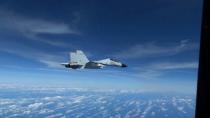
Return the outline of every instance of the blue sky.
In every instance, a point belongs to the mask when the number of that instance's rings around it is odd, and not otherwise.
[[[71,87],[99,89],[120,89],[158,91],[195,92],[197,72],[199,44],[201,17],[202,1],[196,0],[188,0],[182,1],[172,0],[168,1],[164,0],[155,0],[157,1],[147,0],[141,1],[135,0],[131,1],[125,0],[94,0],[90,1],[70,0],[38,0],[34,1],[30,0],[9,0],[5,1],[0,1],[0,64],[0,83],[5,84],[18,84],[30,86],[48,86]],[[115,58],[122,61],[128,65],[128,68],[114,68],[108,67],[101,70],[68,70],[58,64],[69,60],[68,52],[80,49],[84,51],[90,59],[102,59],[108,57]]]

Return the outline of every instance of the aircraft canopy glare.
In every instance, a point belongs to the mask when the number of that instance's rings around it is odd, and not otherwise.
[[[74,51],[76,52],[70,52],[70,59],[69,63],[62,63],[60,64],[66,67],[66,68],[79,69],[100,69],[104,67],[105,66],[111,66],[122,67],[126,67],[128,66],[119,61],[115,59],[108,58],[96,61],[89,61],[89,60],[86,56],[83,51],[79,50]]]

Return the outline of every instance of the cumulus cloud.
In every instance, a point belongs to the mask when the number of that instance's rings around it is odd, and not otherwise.
[[[92,117],[112,117],[116,116],[125,117],[135,117],[144,118],[157,115],[160,116],[168,114],[170,118],[170,116],[174,116],[173,112],[177,112],[177,116],[184,115],[191,115],[192,111],[194,111],[195,106],[189,106],[189,104],[193,105],[195,101],[194,100],[191,95],[187,95],[179,96],[175,95],[159,96],[148,97],[148,99],[143,99],[147,96],[152,94],[150,92],[149,94],[143,93],[126,93],[128,94],[122,93],[102,92],[102,93],[87,91],[88,92],[83,92],[72,90],[72,89],[60,92],[56,90],[58,89],[53,87],[53,91],[39,88],[37,90],[31,89],[24,89],[17,91],[25,93],[21,96],[0,98],[0,102],[8,102],[5,104],[0,104],[0,116],[15,117],[46,117],[50,118],[65,117],[81,117],[85,116]],[[109,103],[101,105],[101,103],[94,100],[101,99],[108,101]],[[8,89],[7,95],[13,94],[15,89]],[[165,110],[161,110],[163,106],[167,108],[167,113]],[[55,104],[48,105],[48,101],[51,101]],[[52,96],[51,93],[56,93],[56,96]],[[30,92],[31,97],[27,97]],[[119,100],[119,97],[124,100]],[[74,102],[78,100],[80,102]],[[93,114],[88,114],[91,112]],[[91,92],[91,95],[88,94]],[[32,96],[35,95],[35,97]],[[169,114],[168,113],[173,113]]]
[[[156,45],[158,44],[153,42],[142,44],[138,44],[134,45],[131,47],[116,54],[114,56],[119,58],[130,59],[143,58],[147,57],[151,57],[166,56],[173,55],[186,51],[196,49],[198,48],[198,44],[189,42],[189,40],[182,40],[176,45],[170,45],[166,46]]]
[[[147,107],[146,108],[142,113],[141,118],[145,118],[148,113],[153,107],[152,101],[149,101]]]
[[[35,103],[28,105],[28,108],[31,109],[36,109],[40,108],[43,104],[44,103]]]
[[[49,101],[49,102],[58,100],[64,98],[61,96],[55,96],[51,97],[44,97],[43,100]]]
[[[79,103],[83,101],[81,100],[83,100],[87,97],[83,96],[77,96],[79,97],[72,98],[74,104],[75,103]]]

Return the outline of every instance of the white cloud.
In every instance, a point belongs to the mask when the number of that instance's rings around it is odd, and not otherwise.
[[[198,62],[157,62],[146,66],[137,67],[133,68],[133,69],[137,71],[137,74],[133,74],[136,76],[141,78],[150,79],[157,78],[163,75],[164,75],[170,71],[171,72],[175,72],[176,70],[183,71],[181,70],[193,69],[197,69],[198,67]]]
[[[142,113],[141,118],[145,118],[150,110],[153,108],[152,101],[149,101],[147,107],[146,108]]]
[[[184,109],[184,107],[182,106],[180,106],[176,108],[180,111],[183,111]]]
[[[43,99],[50,102],[53,101],[54,101],[64,98],[61,96],[56,96],[52,97],[44,97]]]
[[[36,41],[42,43],[62,48],[62,47],[75,48],[75,46],[68,44],[63,40],[58,40],[54,39],[52,40],[48,39],[44,39],[38,36],[38,35],[43,33],[52,34],[80,34],[79,32],[73,29],[67,24],[63,23],[44,20],[42,19],[32,18],[21,16],[17,13],[0,8],[0,30],[4,31],[4,29],[6,29],[12,32],[15,32],[27,37],[24,39]],[[49,67],[58,68],[63,68],[60,64],[61,62],[66,61],[65,57],[62,55],[49,53],[43,50],[25,45],[18,42],[14,43],[13,42],[13,47],[8,47],[10,46],[4,47],[0,47],[0,51],[3,51],[8,53],[17,55],[22,57],[31,59],[41,63]],[[17,39],[20,40],[22,39]]]
[[[59,39],[58,40],[52,39],[51,40],[42,38],[37,35],[42,34],[73,34],[80,35],[80,32],[77,30],[72,28],[70,25],[63,22],[58,22],[47,20],[42,19],[38,18],[33,18],[22,16],[14,12],[2,9],[0,9],[0,18],[1,16],[0,23],[0,30],[9,30],[9,31],[18,33],[26,37],[26,39],[30,39],[35,41],[39,41],[53,46],[65,47],[69,46]]]
[[[75,47],[75,46],[68,43],[64,43],[66,42],[63,40],[52,40],[46,39],[42,39],[38,37],[32,37],[30,38],[39,39],[39,41],[50,45],[52,46],[61,47],[73,47],[71,48]]]
[[[23,114],[30,114],[32,112],[30,110],[27,110],[23,111]]]
[[[44,108],[46,109],[41,109],[39,112],[39,114],[44,114],[53,113],[55,111],[53,110],[48,109]]]
[[[44,103],[35,103],[28,105],[28,108],[31,109],[36,109],[40,108],[43,104]]]
[[[71,99],[73,100],[72,103],[79,103],[83,101],[86,97],[84,96],[78,96]]]
[[[114,55],[115,57],[129,59],[141,58],[148,57],[166,56],[171,55],[177,54],[188,50],[196,49],[198,48],[198,44],[189,42],[189,40],[183,40],[178,43],[180,44],[174,45],[162,46],[155,44],[157,43],[151,42],[153,43],[138,44],[133,46],[128,49],[122,51]]]
[[[16,55],[26,58],[34,60],[43,64],[49,67],[56,68],[61,68],[63,67],[59,64],[62,62],[66,60],[64,56],[56,54],[52,54],[45,52],[41,52],[38,50],[28,47],[25,47],[21,48],[17,48],[16,50],[10,49],[1,49],[1,51]]]
[[[154,64],[153,63],[152,68],[157,69],[163,70],[176,69],[197,69],[198,67],[198,62],[188,62],[180,63],[174,62],[176,63],[172,62],[172,63],[167,62],[165,63],[160,63]]]
[[[32,18],[21,16],[16,13],[13,12],[0,9],[0,14],[1,18],[0,23],[2,25],[1,28],[3,27],[6,28],[13,29],[17,31],[21,32],[25,34],[31,33],[34,34],[44,33],[53,34],[67,34],[65,33],[74,34],[80,34],[77,31],[72,29],[68,24],[60,22],[55,22],[47,20],[45,20],[37,18]]]

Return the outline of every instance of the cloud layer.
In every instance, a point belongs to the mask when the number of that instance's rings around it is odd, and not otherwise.
[[[142,58],[151,57],[168,56],[178,54],[187,51],[191,50],[198,49],[198,44],[189,42],[189,40],[183,40],[178,43],[180,44],[174,45],[170,45],[172,44],[165,46],[161,45],[163,46],[156,44],[158,43],[153,42],[141,44],[137,44],[114,55],[115,57],[127,59],[131,59]]]
[[[193,95],[170,94],[164,93],[164,96],[162,93],[158,93],[151,96],[151,93],[139,92],[140,93],[124,92],[115,91],[109,92],[110,91],[103,92],[83,91],[67,89],[61,90],[55,88],[51,90],[43,89],[32,90],[22,88],[24,89],[8,89],[5,97],[3,93],[4,98],[0,98],[0,117],[35,117],[39,117],[54,118],[59,117],[63,118],[70,117],[76,118],[77,117],[89,117],[93,118],[104,117],[108,117],[139,118],[162,117],[176,117],[176,118],[181,116],[186,117],[192,117],[195,115],[193,113],[195,109],[195,99]],[[12,95],[12,98],[6,96]],[[14,91],[18,93],[14,95]]]

